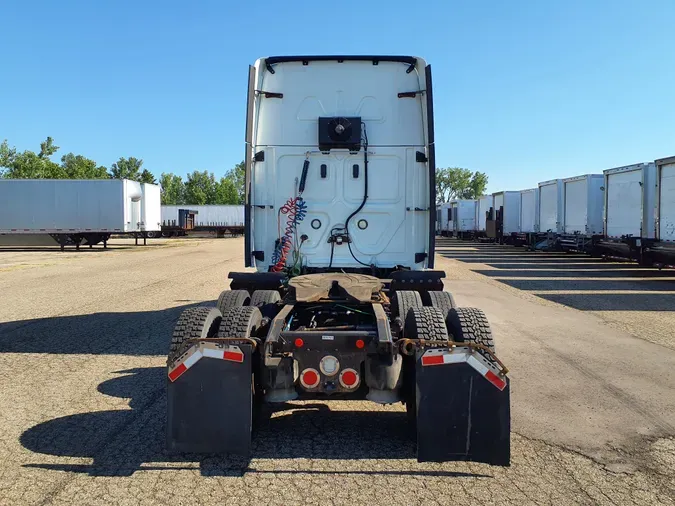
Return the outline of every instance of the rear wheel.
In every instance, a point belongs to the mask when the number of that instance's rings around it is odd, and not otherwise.
[[[217,308],[209,307],[197,307],[184,310],[176,323],[169,349],[168,362],[173,363],[187,348],[187,341],[191,339],[202,339],[216,336],[221,320],[221,313]]]
[[[234,307],[227,310],[223,313],[217,333],[219,338],[225,338],[229,337],[240,338],[248,338],[252,336],[259,327],[262,319],[262,316],[258,307],[246,306],[244,307]]]
[[[417,291],[405,290],[397,291],[394,295],[393,303],[394,307],[394,316],[399,316],[403,321],[405,323],[408,313],[411,308],[418,308],[423,307],[421,296]]]
[[[263,316],[266,317],[273,318],[278,312],[278,308],[277,304],[281,299],[279,292],[275,290],[255,290],[251,296],[249,304],[251,306],[258,307]]]
[[[448,330],[456,342],[467,342],[484,345],[494,353],[495,351],[495,344],[487,317],[482,310],[475,308],[454,308],[449,311],[446,322]]]
[[[223,314],[230,308],[246,306],[250,303],[250,295],[248,291],[244,290],[224,290],[219,297],[216,306]]]
[[[424,294],[424,298],[425,306],[429,306],[440,309],[446,319],[450,310],[457,307],[453,296],[450,292],[440,291],[429,291]]]
[[[405,320],[405,337],[412,339],[421,339],[439,341],[448,341],[448,333],[446,327],[445,319],[441,310],[431,307],[416,307],[410,309]],[[416,367],[416,357],[406,357],[404,377],[403,395],[406,408],[408,423],[412,434],[416,436],[416,379],[415,375]]]
[[[254,336],[261,323],[262,317],[260,310],[257,307],[248,306],[244,307],[237,307],[229,309],[223,314],[217,334],[217,338],[250,338]],[[262,387],[259,380],[260,376],[257,367],[258,361],[253,358],[251,366],[251,384],[252,402],[250,407],[252,420],[255,425],[259,421],[263,395]]]

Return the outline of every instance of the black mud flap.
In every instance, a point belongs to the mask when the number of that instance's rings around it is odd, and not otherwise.
[[[491,366],[481,355],[467,353],[463,360],[455,354],[456,361],[443,363],[441,354],[436,354],[432,364],[424,365],[422,361],[430,355],[418,355],[415,368],[416,388],[417,457],[419,462],[471,461],[503,466],[510,466],[510,389],[508,377],[493,375],[497,368],[491,367],[487,377],[485,365]],[[473,365],[465,359],[469,357],[474,357]]]
[[[168,371],[167,388],[167,447],[170,452],[225,453],[249,457],[251,452],[252,409],[253,405],[252,364],[252,350],[250,345],[229,346],[212,343],[201,343],[187,351]]]

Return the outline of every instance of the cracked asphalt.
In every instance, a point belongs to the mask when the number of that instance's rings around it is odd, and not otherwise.
[[[242,239],[151,240],[146,247],[133,247],[129,241],[115,239],[109,251],[98,249],[62,253],[42,250],[0,252],[0,504],[14,505],[371,504],[675,504],[675,304],[667,305],[675,281],[635,273],[626,281],[626,265],[578,266],[588,261],[580,257],[533,256],[514,249],[439,241],[437,267],[448,271],[446,283],[460,305],[482,307],[491,321],[500,357],[510,368],[512,381],[512,465],[507,469],[472,463],[417,464],[413,445],[406,437],[404,407],[345,401],[291,403],[268,411],[254,440],[253,458],[249,461],[213,456],[169,455],[164,452],[165,400],[165,357],[173,324],[184,307],[212,302],[227,285],[227,271],[242,269]],[[545,275],[509,274],[507,270],[546,271]],[[641,294],[633,305],[617,295]],[[600,279],[583,270],[606,272]],[[503,281],[538,281],[535,285]]]

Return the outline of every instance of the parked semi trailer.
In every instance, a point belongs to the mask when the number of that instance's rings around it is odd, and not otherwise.
[[[549,232],[555,234],[559,234],[563,233],[563,210],[564,206],[563,189],[564,185],[562,179],[557,179],[539,183],[538,186],[539,213],[538,224],[540,232]]]
[[[168,237],[179,235],[186,235],[190,232],[209,232],[214,233],[221,237],[225,235],[241,235],[244,231],[244,205],[162,205],[161,212],[162,224],[161,231],[163,236]]]
[[[160,186],[127,180],[104,180],[0,179],[0,245],[60,245],[62,250],[68,245],[73,245],[78,249],[83,244],[91,246],[102,242],[105,248],[111,234],[127,234],[144,237],[160,230]]]
[[[641,263],[649,263],[646,253],[655,241],[656,171],[655,163],[641,163],[604,170],[604,235],[595,241],[594,250],[599,254],[633,259]]]
[[[478,198],[476,208],[476,237],[481,238],[485,237],[487,233],[487,227],[486,223],[491,209],[493,206],[493,195],[486,195]]]
[[[459,199],[452,202],[453,228],[453,236],[463,239],[467,239],[474,238],[476,234],[476,211],[477,201],[470,199]]]
[[[446,237],[452,236],[453,225],[452,216],[452,206],[451,202],[440,204],[440,216],[439,214],[438,219],[440,230],[440,235]]]
[[[563,231],[559,239],[560,248],[567,251],[592,252],[594,241],[603,235],[604,178],[603,174],[588,174],[579,176],[563,179]]]
[[[516,237],[519,244],[533,246],[537,243],[538,227],[539,205],[539,196],[538,187],[520,191],[520,201],[519,205],[520,211],[518,232]]]
[[[655,161],[656,171],[656,188],[655,233],[656,241],[648,252],[651,260],[657,264],[675,266],[675,157],[662,158]]]
[[[420,58],[401,56],[302,56],[262,58],[250,67],[246,138],[246,205],[245,264],[257,272],[230,273],[230,289],[220,294],[216,307],[204,306],[185,310],[176,324],[168,359],[168,404],[167,443],[170,451],[219,452],[250,455],[253,414],[260,402],[281,403],[295,399],[360,399],[385,404],[404,402],[419,461],[469,460],[508,466],[510,451],[509,378],[494,352],[494,339],[482,310],[457,307],[451,294],[443,290],[444,271],[434,270],[435,226],[435,169],[431,68]]]
[[[517,241],[520,217],[520,191],[501,191],[493,194],[493,212],[490,214],[493,218],[487,221],[487,236],[493,239],[500,244],[512,244]]]

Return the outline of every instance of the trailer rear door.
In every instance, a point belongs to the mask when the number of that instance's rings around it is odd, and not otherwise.
[[[642,169],[607,174],[606,192],[607,190],[606,210],[607,228],[606,233],[608,237],[617,237],[628,236],[641,237],[642,209]]]
[[[580,179],[565,182],[565,189],[564,232],[567,234],[582,233],[586,233],[588,212],[588,179],[584,177]]]
[[[675,241],[675,163],[662,165],[660,170],[659,199],[659,239],[663,241]]]

